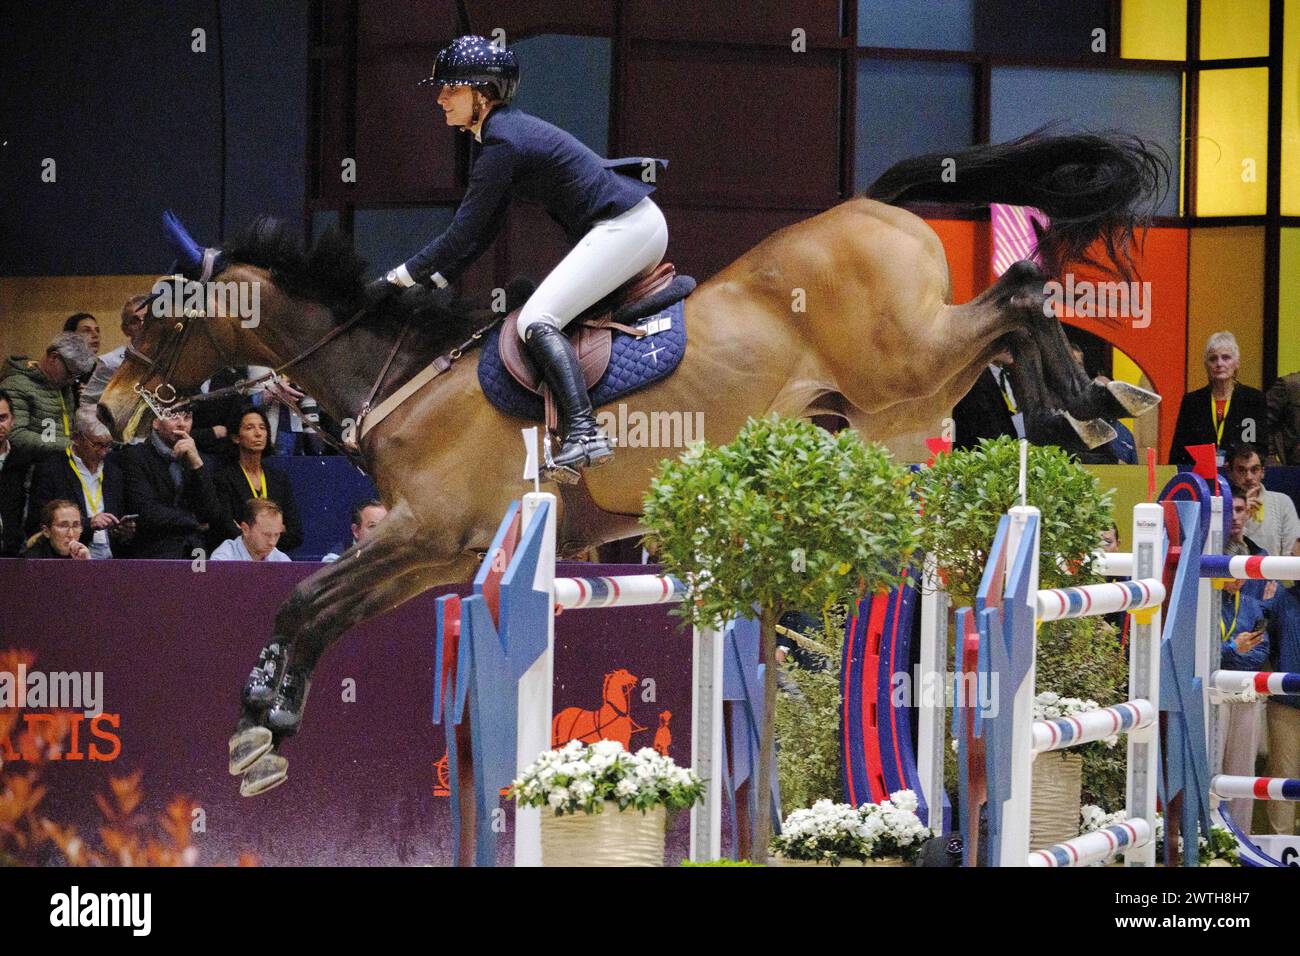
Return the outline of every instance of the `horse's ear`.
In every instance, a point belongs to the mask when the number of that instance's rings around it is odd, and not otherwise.
[[[203,251],[191,236],[186,228],[169,208],[163,215],[163,225],[169,242],[176,254],[180,268],[184,273],[197,269],[202,265]]]

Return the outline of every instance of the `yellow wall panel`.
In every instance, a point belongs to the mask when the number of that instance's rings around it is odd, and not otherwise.
[[[1300,228],[1281,229],[1281,237],[1278,356],[1278,374],[1287,374],[1300,370]]]
[[[1268,68],[1205,70],[1199,76],[1199,134],[1197,142],[1196,214],[1204,216],[1227,215],[1263,215],[1266,209]]]
[[[1300,0],[1289,0],[1285,6],[1282,81],[1281,212],[1285,215],[1300,215]]]
[[[1190,232],[1189,255],[1187,374],[1187,390],[1198,389],[1207,383],[1204,367],[1204,352],[1207,338],[1216,331],[1231,331],[1237,339],[1242,356],[1238,375],[1240,382],[1259,388],[1262,382],[1262,360],[1264,231],[1262,227],[1193,228]]]
[[[1184,60],[1186,53],[1187,0],[1123,0],[1121,12],[1121,57],[1143,59]]]
[[[1267,56],[1269,39],[1269,0],[1201,0],[1200,59],[1213,59]]]
[[[42,355],[49,342],[62,328],[63,321],[76,312],[87,312],[98,318],[101,335],[101,354],[127,342],[120,330],[120,315],[123,304],[131,295],[149,292],[158,276],[56,276],[52,277],[0,277],[0,357],[22,354],[34,356]]]

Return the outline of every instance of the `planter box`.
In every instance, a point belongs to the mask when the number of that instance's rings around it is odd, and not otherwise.
[[[1079,832],[1081,800],[1083,759],[1081,754],[1064,752],[1049,752],[1038,755],[1034,761],[1030,821],[1030,851],[1046,848],[1077,836]]]
[[[617,802],[607,801],[603,812],[595,814],[576,813],[557,816],[547,808],[543,808],[541,816],[541,845],[543,865],[559,867],[662,867],[665,847],[666,810],[661,806],[645,813],[632,809],[620,812]]]

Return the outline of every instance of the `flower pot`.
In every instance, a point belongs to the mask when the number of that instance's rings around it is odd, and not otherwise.
[[[1079,832],[1081,800],[1083,757],[1079,753],[1049,752],[1040,755],[1034,760],[1033,769],[1030,823],[1030,851],[1046,848],[1077,836]]]
[[[842,859],[839,864],[840,867],[901,867],[907,865],[901,857],[894,856],[868,860]],[[789,859],[773,853],[768,860],[768,866],[791,867],[831,867],[830,863],[826,861],[813,861]]]
[[[663,867],[665,844],[666,811],[661,805],[645,813],[632,809],[620,812],[617,802],[606,801],[603,812],[591,814],[579,813],[557,816],[548,808],[543,808],[541,815],[541,845],[543,866],[560,867]]]

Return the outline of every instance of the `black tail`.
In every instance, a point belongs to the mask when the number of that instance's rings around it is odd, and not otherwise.
[[[1135,232],[1146,225],[1169,185],[1169,161],[1165,151],[1128,134],[1115,132],[1047,135],[1041,129],[1012,142],[976,146],[947,153],[933,153],[901,161],[884,172],[863,194],[892,205],[926,201],[975,206],[993,202],[1036,207],[1048,215],[1052,223],[1039,237],[1038,248],[1045,271],[1056,276],[1067,262],[1087,263],[1131,279],[1134,270],[1131,252]],[[1086,253],[1089,245],[1101,238],[1110,262],[1099,261]]]

